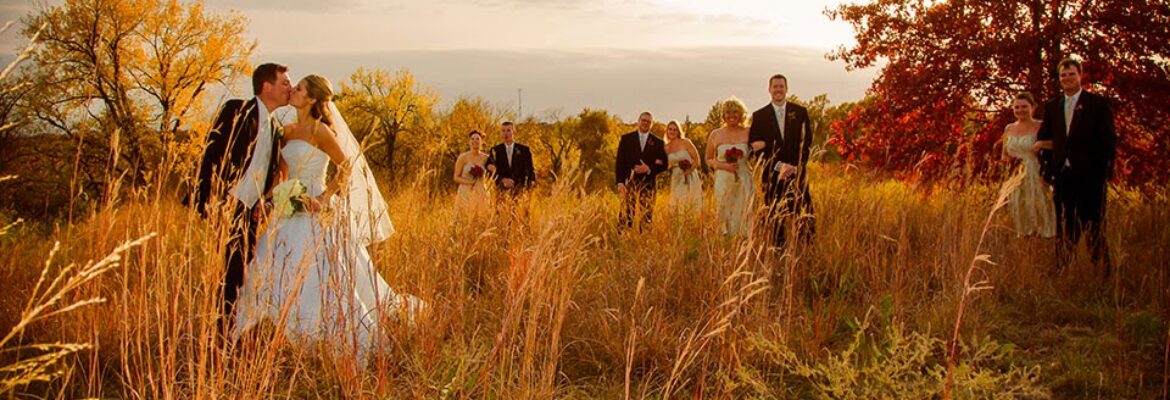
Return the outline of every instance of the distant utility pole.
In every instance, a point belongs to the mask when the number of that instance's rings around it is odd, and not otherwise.
[[[523,120],[522,105],[522,89],[518,88],[517,90],[518,94],[518,114],[517,119],[519,120]]]

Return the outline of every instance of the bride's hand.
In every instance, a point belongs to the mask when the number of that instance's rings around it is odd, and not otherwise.
[[[722,169],[723,169],[734,174],[734,173],[738,173],[738,163],[734,163],[724,162],[722,164]]]

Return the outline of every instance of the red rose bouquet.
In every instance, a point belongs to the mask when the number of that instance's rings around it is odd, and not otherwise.
[[[690,159],[686,159],[679,161],[678,166],[683,173],[684,179],[684,183],[689,185],[689,171],[693,168],[693,164]]]
[[[744,157],[744,151],[737,147],[733,147],[728,149],[724,153],[724,158],[727,162],[735,164]],[[736,182],[740,181],[739,180],[739,174],[736,172],[735,177]]]

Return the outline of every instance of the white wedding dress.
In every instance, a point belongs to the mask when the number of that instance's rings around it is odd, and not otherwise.
[[[422,304],[416,297],[397,295],[377,272],[363,241],[353,240],[340,217],[342,207],[335,196],[330,207],[333,213],[311,213],[301,212],[273,221],[259,237],[253,258],[246,271],[237,306],[233,334],[235,338],[262,321],[268,320],[291,336],[309,340],[324,340],[356,351],[362,361],[376,344],[384,317],[404,316],[412,321]],[[309,196],[319,196],[325,191],[327,170],[331,160],[326,153],[305,141],[292,140],[279,151],[288,165],[289,179],[301,180]]]

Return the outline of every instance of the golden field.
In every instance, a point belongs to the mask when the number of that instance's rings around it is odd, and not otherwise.
[[[1070,266],[1054,273],[1054,241],[1014,236],[1009,219],[995,211],[997,185],[924,188],[834,165],[816,166],[810,180],[819,224],[814,246],[769,253],[756,239],[729,239],[718,233],[711,208],[693,215],[670,215],[661,190],[654,222],[641,231],[617,231],[618,199],[611,191],[586,192],[575,178],[565,178],[510,207],[456,215],[450,193],[424,176],[388,195],[397,234],[370,249],[381,272],[397,291],[419,296],[430,305],[414,324],[391,322],[384,349],[366,366],[266,329],[225,354],[215,340],[216,285],[222,278],[225,221],[219,216],[207,221],[180,205],[173,191],[160,184],[93,205],[53,224],[17,223],[0,240],[0,274],[7,289],[0,296],[0,334],[10,334],[2,344],[3,386],[13,397],[60,398],[930,398],[1159,398],[1165,395],[1170,206],[1166,193],[1110,192],[1107,235],[1117,269],[1108,282],[1092,269],[1083,247]],[[948,353],[957,320],[960,343],[953,368],[948,368]],[[126,242],[142,238],[113,261],[97,264]]]

